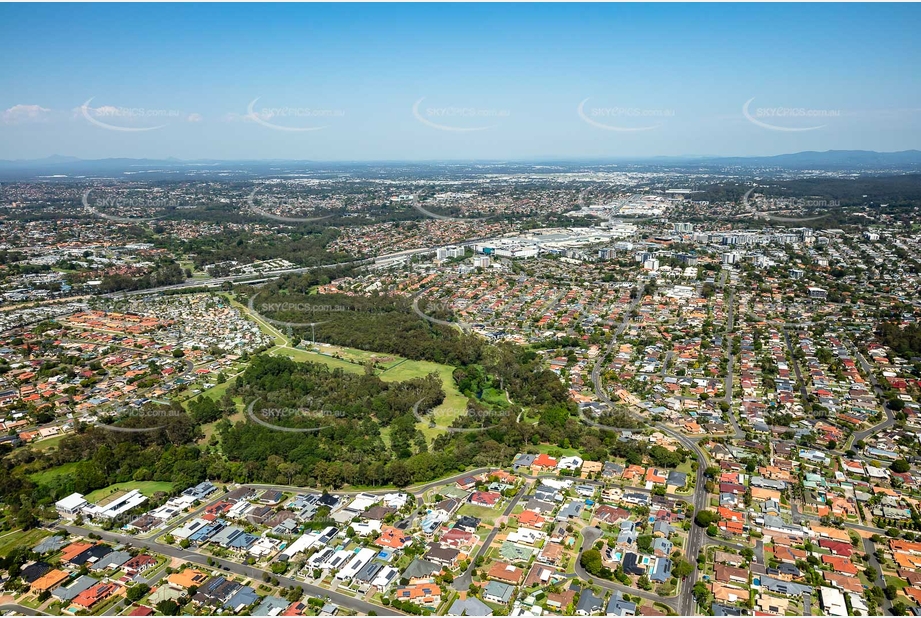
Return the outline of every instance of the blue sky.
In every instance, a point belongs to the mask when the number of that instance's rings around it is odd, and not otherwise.
[[[921,59],[921,6],[900,4],[518,4],[160,5],[4,4],[0,6],[0,159],[33,158],[59,154],[90,158],[118,157],[251,159],[382,160],[581,158],[675,155],[757,155],[828,149],[900,150],[921,147],[921,82],[914,74]]]

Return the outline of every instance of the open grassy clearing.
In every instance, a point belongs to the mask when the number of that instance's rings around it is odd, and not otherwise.
[[[66,436],[66,433],[61,435],[55,436],[47,439],[41,440],[32,444],[31,448],[38,451],[44,451],[52,448],[56,448],[59,444]]]
[[[126,492],[136,489],[146,496],[151,497],[156,491],[161,491],[169,493],[173,488],[172,482],[158,481],[130,481],[128,482],[118,483],[91,492],[85,496],[86,501],[94,503],[106,498],[111,494],[118,491]]]
[[[36,528],[27,531],[17,530],[0,535],[0,555],[5,555],[10,551],[20,546],[25,546],[30,548],[37,544],[46,537],[51,536],[52,532],[48,530]]]
[[[58,476],[67,476],[73,473],[79,462],[74,462],[51,468],[37,473],[29,475],[31,480],[39,484],[51,484]]]

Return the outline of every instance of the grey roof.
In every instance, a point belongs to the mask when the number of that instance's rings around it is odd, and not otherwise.
[[[354,579],[359,582],[371,582],[384,565],[380,562],[371,561],[359,570]]]
[[[577,611],[582,611],[588,614],[590,614],[601,611],[604,607],[604,603],[603,599],[596,597],[590,589],[586,589],[581,592],[579,601],[576,608]]]
[[[98,560],[91,568],[91,570],[103,570],[120,566],[132,558],[131,553],[124,551],[113,551]]]
[[[660,582],[664,582],[670,577],[672,565],[671,560],[667,559],[660,559],[656,561],[654,569],[650,572],[649,577],[650,580]]]
[[[88,576],[81,576],[75,580],[68,586],[59,586],[52,591],[52,596],[63,601],[69,601],[73,599],[82,592],[97,584],[99,580]]]
[[[611,616],[631,616],[635,614],[637,608],[636,603],[623,600],[622,592],[616,590],[612,595],[607,605],[605,613]]]
[[[272,610],[285,610],[290,604],[288,601],[279,597],[271,596],[267,596],[252,612],[252,616],[266,616],[275,615]]]
[[[682,472],[674,471],[669,471],[667,479],[667,483],[670,485],[674,485],[678,487],[683,487],[687,482],[687,474]]]
[[[667,555],[671,553],[673,544],[668,540],[664,538],[660,537],[654,539],[652,545],[653,551],[661,551]]]
[[[654,533],[659,532],[667,536],[671,534],[675,529],[667,522],[663,520],[658,520],[654,523],[653,530]]]
[[[811,595],[812,591],[812,587],[793,582],[789,582],[772,578],[764,575],[761,579],[761,585],[771,591],[791,596],[799,596],[804,594]]]
[[[238,611],[240,608],[249,606],[258,600],[258,595],[252,587],[248,586],[242,586],[232,595],[224,605],[226,607]],[[287,607],[287,602],[284,607]]]
[[[507,584],[491,580],[483,589],[483,595],[489,595],[493,597],[498,598],[504,603],[508,603],[511,599],[514,593],[515,587]]]
[[[558,520],[568,519],[578,517],[582,509],[582,502],[572,501],[560,510],[556,518]]]
[[[742,616],[742,611],[740,608],[715,603],[712,605],[713,615],[716,616]]]
[[[516,456],[513,462],[513,466],[517,466],[530,467],[533,463],[537,456],[532,454],[520,454]]]
[[[54,552],[60,549],[69,543],[64,537],[58,536],[52,536],[46,538],[32,548],[33,552],[41,554],[45,553]]]
[[[401,575],[402,578],[412,579],[413,578],[429,576],[438,573],[442,570],[442,567],[436,563],[419,558],[416,558],[405,570]]]
[[[449,609],[446,615],[453,616],[492,616],[492,609],[487,605],[475,597],[469,596],[465,599],[456,599]]]

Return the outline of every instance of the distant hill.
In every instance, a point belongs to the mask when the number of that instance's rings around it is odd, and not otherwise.
[[[711,160],[724,164],[748,166],[774,166],[792,168],[800,168],[813,167],[822,168],[839,167],[876,167],[921,165],[921,150],[910,150],[895,152],[882,152],[858,150],[831,150],[822,152],[816,151],[811,151],[763,157],[719,157]]]

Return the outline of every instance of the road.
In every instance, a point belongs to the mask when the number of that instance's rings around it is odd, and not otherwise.
[[[51,615],[22,605],[11,603],[6,604],[0,604],[0,611],[7,611],[29,616],[44,616]]]
[[[784,329],[782,330],[786,344],[789,351],[793,368],[798,382],[800,386],[800,391],[803,404],[808,403],[808,395],[806,387],[801,374],[799,363],[795,355],[795,351],[790,340],[788,331]]]
[[[895,418],[893,412],[883,403],[883,409],[887,418],[880,423],[863,431],[857,432],[853,435],[852,444],[865,439],[895,424]],[[856,347],[852,344],[852,351],[860,364],[873,388],[879,400],[885,402],[885,395],[877,380],[872,367]]]
[[[665,605],[676,611],[676,598],[661,597],[653,592],[630,586],[624,585],[619,582],[602,579],[591,575],[581,566],[579,558],[575,561],[574,575],[583,581],[591,581],[601,587],[610,590],[619,591]],[[582,530],[584,541],[581,550],[591,549],[596,541],[602,536],[603,531],[596,527],[587,527]]]
[[[630,321],[632,312],[639,304],[642,300],[644,292],[644,285],[639,285],[636,298],[630,304],[625,312],[624,318],[621,323],[613,334],[610,341],[602,354],[600,354],[593,368],[591,376],[594,386],[597,398],[609,406],[613,405],[603,388],[601,381],[601,370],[607,357],[611,352]]]
[[[468,567],[464,573],[454,580],[452,586],[455,590],[464,592],[469,590],[472,580],[472,573],[476,566],[476,559],[486,554],[499,530],[498,520],[495,525],[478,551],[472,558]],[[503,517],[510,516],[515,507],[523,496],[527,494],[527,485],[524,485],[511,501],[503,513]]]
[[[275,577],[282,587],[298,586],[312,596],[323,598],[328,597],[333,603],[366,615],[373,611],[379,614],[394,614],[396,610],[373,604],[358,598],[315,586],[299,580],[273,574],[258,568],[218,558],[211,559],[219,568],[254,580],[261,583],[264,574]],[[131,536],[67,525],[57,525],[72,534],[86,536],[93,532],[108,541],[119,543],[129,543],[134,546],[150,550],[173,558],[177,558],[211,568],[207,561],[209,557],[187,549],[183,549],[149,540],[138,539]]]
[[[734,318],[735,306],[733,293],[730,291],[728,295],[728,301],[727,326],[724,338],[724,344],[726,352],[727,362],[727,369],[724,383],[725,401],[729,407],[727,414],[734,431],[734,438],[738,439],[745,435],[739,425],[735,413],[732,408],[733,398],[733,383],[734,361],[733,344]]]
[[[696,559],[699,551],[703,544],[704,532],[701,527],[692,524],[684,554],[695,569],[681,585],[677,602],[677,614],[682,615],[693,615],[695,608],[695,602],[692,595],[692,590],[700,572],[696,567]],[[707,493],[705,489],[705,471],[708,459],[698,444],[697,439],[692,439],[659,422],[653,426],[675,439],[694,454],[697,460],[695,490],[692,499],[695,513],[707,507]],[[597,398],[608,405],[613,405],[606,393],[601,382],[601,370],[605,359],[610,353],[629,323],[632,312],[641,301],[644,293],[644,286],[639,287],[637,297],[630,305],[621,323],[613,335],[603,354],[599,356],[592,373],[592,378]],[[646,419],[639,417],[644,424],[649,425]],[[638,591],[634,587],[633,594]]]
[[[868,538],[864,538],[863,541],[864,550],[868,557],[869,566],[874,570],[876,575],[874,583],[885,590],[886,583],[882,575],[881,567],[875,555],[876,548],[874,543]],[[884,597],[881,603],[883,611],[888,615],[892,615],[891,611],[892,605],[890,601]]]

